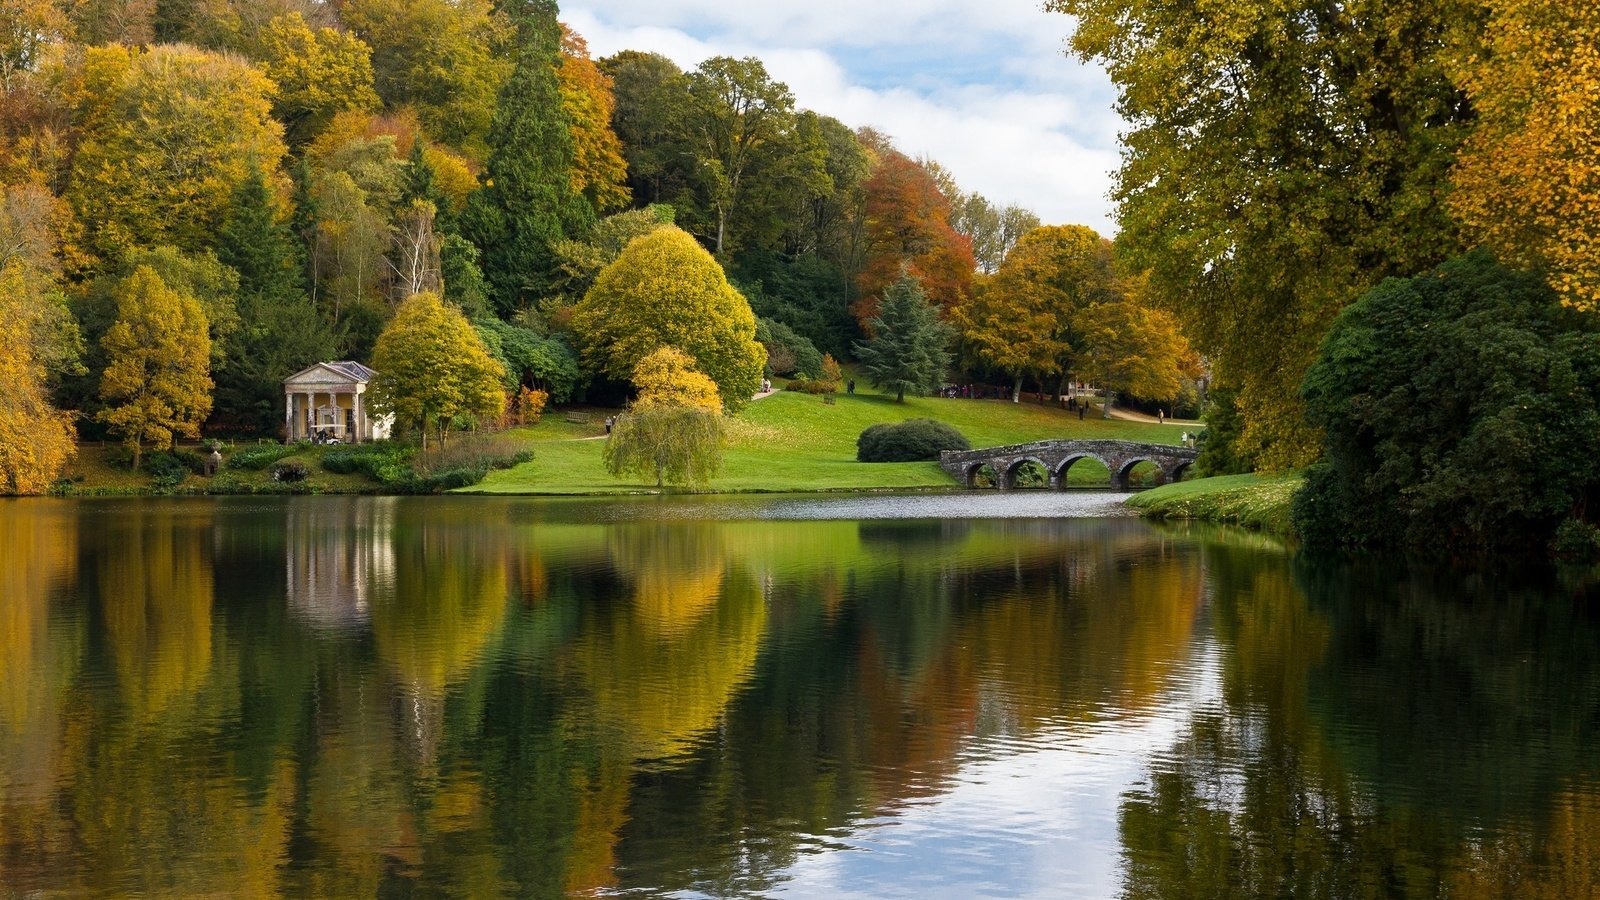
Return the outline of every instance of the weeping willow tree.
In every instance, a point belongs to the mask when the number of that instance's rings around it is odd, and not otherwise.
[[[719,412],[702,407],[675,404],[636,407],[618,418],[605,447],[603,458],[608,471],[618,478],[631,474],[646,477],[654,475],[657,488],[666,484],[704,486],[720,471],[722,460],[722,418]]]

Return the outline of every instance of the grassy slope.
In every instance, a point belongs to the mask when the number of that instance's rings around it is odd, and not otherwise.
[[[123,451],[118,444],[83,443],[79,445],[77,454],[64,473],[66,479],[71,482],[75,493],[84,496],[138,495],[151,493],[155,487],[153,479],[147,473],[131,471],[121,461]],[[283,459],[282,462],[299,462],[307,466],[312,475],[303,483],[307,490],[316,493],[370,493],[378,487],[362,475],[341,475],[323,471],[317,462],[328,447],[312,447]],[[269,471],[224,470],[224,478],[259,489],[272,484]],[[210,483],[208,479],[189,474],[177,488],[178,492],[193,493],[204,492]],[[253,445],[240,443],[239,448]],[[225,457],[232,450],[225,448]]]
[[[877,395],[839,395],[835,405],[826,405],[820,397],[785,391],[752,403],[728,422],[730,440],[721,474],[710,487],[717,492],[798,491],[949,487],[953,483],[934,463],[866,464],[854,462],[856,437],[869,425],[918,417],[935,418],[957,427],[977,448],[1053,438],[1118,439],[1177,444],[1182,428],[1103,419],[1091,414],[1080,422],[1074,413],[1036,404],[909,397],[903,405]],[[472,491],[497,493],[580,494],[654,490],[653,484],[613,479],[601,464],[602,440],[572,440],[581,435],[603,433],[603,426],[572,426],[553,413],[546,421],[524,433],[538,441],[534,462],[492,474]],[[1104,485],[1110,476],[1087,463],[1074,466],[1070,473],[1073,483]]]
[[[1277,534],[1291,534],[1290,516],[1291,499],[1303,480],[1299,473],[1276,476],[1240,475],[1199,479],[1159,487],[1130,497],[1126,502],[1147,516],[1160,519],[1192,519],[1241,525]]]

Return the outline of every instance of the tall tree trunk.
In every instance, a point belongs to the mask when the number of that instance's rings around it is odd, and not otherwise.
[[[1023,376],[1019,374],[1015,379],[1011,399],[1014,404],[1020,402],[1020,394],[1023,382]]]
[[[1102,418],[1107,419],[1111,418],[1110,412],[1114,396],[1114,391],[1109,387],[1104,387],[1102,393]]]

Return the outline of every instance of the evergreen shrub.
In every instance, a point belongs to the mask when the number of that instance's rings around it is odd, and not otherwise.
[[[858,438],[857,460],[863,462],[903,462],[937,460],[941,452],[971,450],[971,443],[957,430],[948,424],[925,418],[917,418],[898,423],[873,425],[864,430]]]

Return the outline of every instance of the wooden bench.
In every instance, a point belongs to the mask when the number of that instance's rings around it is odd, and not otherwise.
[[[564,414],[564,420],[569,423],[576,424],[589,424],[591,420],[590,415],[583,412],[573,411],[569,411]]]

